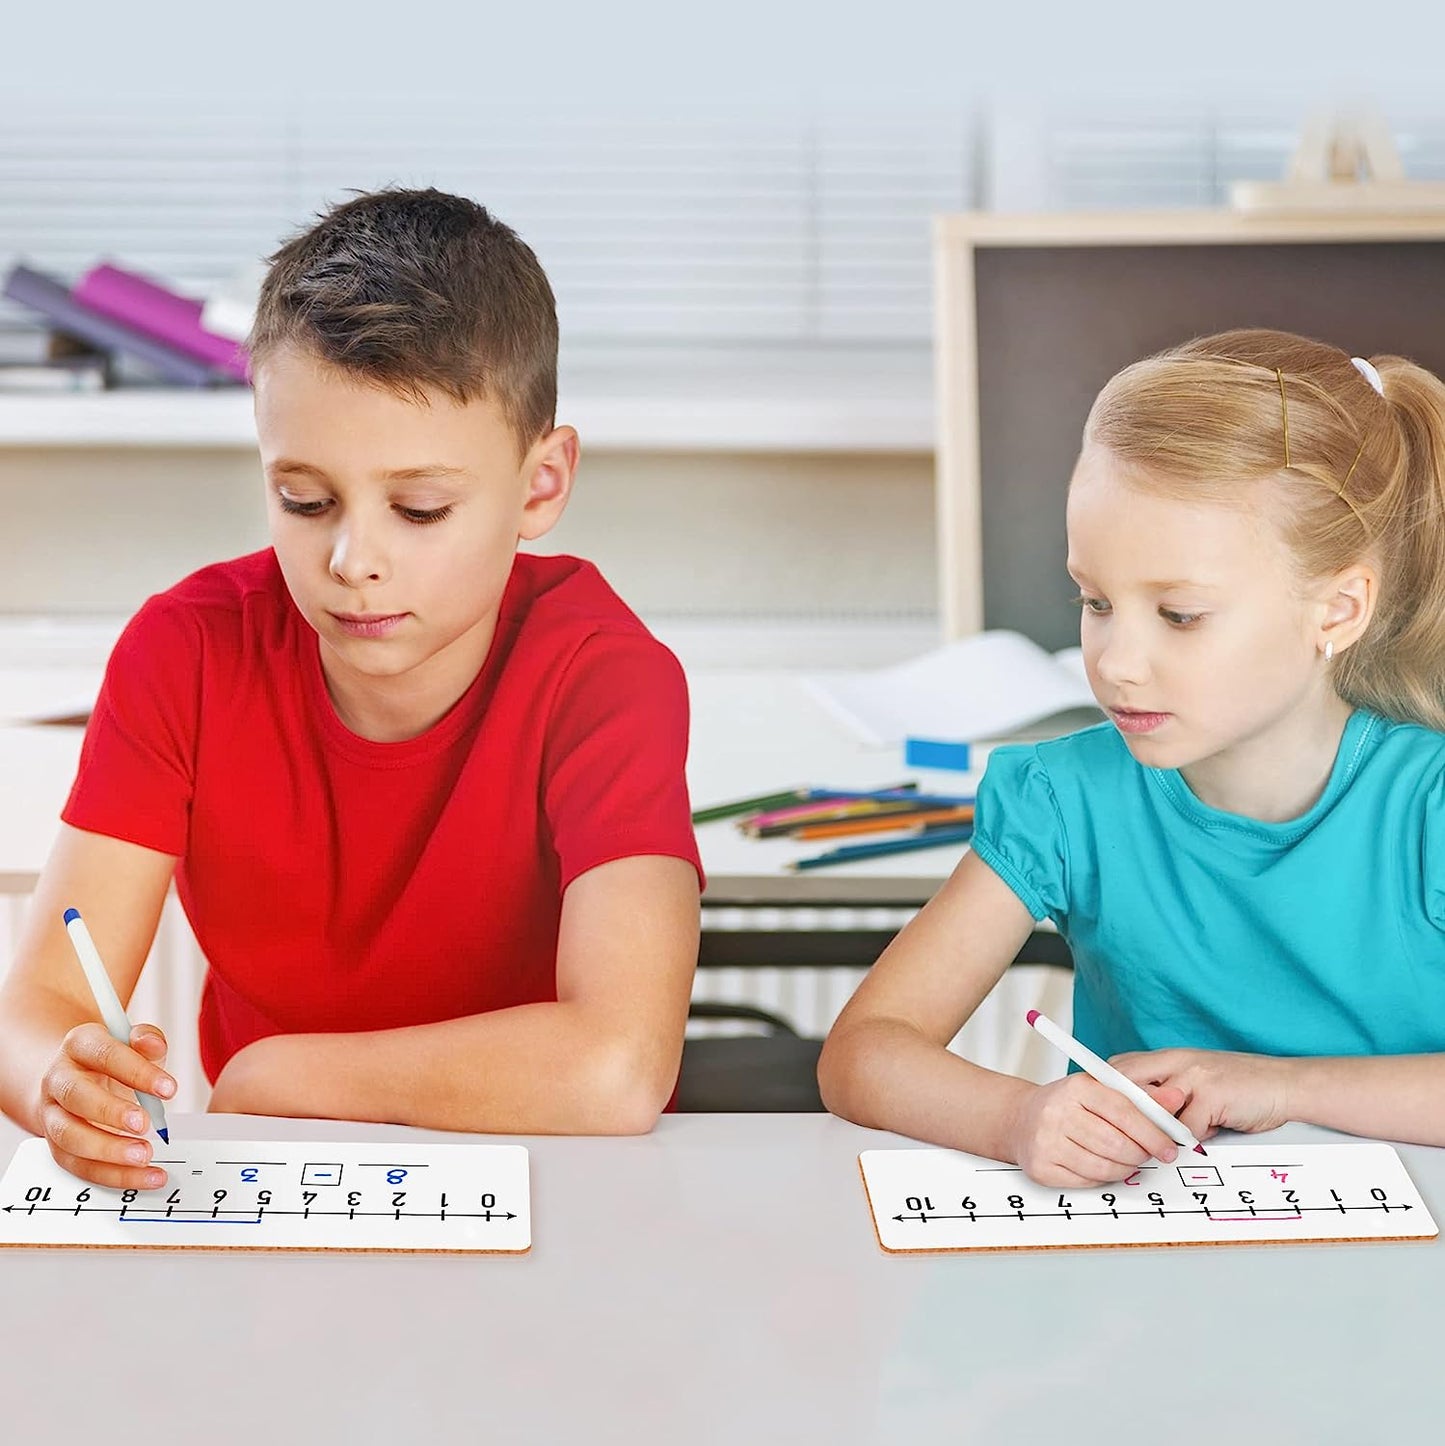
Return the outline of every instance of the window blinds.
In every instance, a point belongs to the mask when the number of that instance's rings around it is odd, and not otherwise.
[[[84,111],[0,102],[0,266],[22,259],[68,278],[107,258],[198,294],[270,251],[328,203],[382,184],[432,185],[473,196],[518,230],[537,251],[555,286],[565,338],[598,344],[643,342],[840,344],[926,341],[930,323],[930,216],[974,205],[973,126],[962,106],[948,113],[830,123],[811,118],[526,116],[512,111],[410,101],[269,115],[180,112],[175,105]],[[27,313],[7,303],[0,324],[11,340],[36,332]]]

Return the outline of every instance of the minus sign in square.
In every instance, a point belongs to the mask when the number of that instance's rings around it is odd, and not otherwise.
[[[309,1163],[304,1165],[301,1182],[303,1186],[333,1186],[340,1184],[343,1166],[338,1163]]]

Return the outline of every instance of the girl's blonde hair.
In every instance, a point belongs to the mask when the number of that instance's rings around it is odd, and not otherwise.
[[[1137,363],[1116,374],[1097,397],[1085,425],[1085,442],[1101,446],[1137,471],[1140,483],[1180,496],[1234,503],[1272,481],[1265,500],[1306,579],[1322,579],[1364,560],[1376,567],[1379,581],[1377,606],[1365,634],[1331,665],[1337,693],[1353,705],[1445,732],[1445,385],[1427,370],[1399,356],[1370,357],[1383,382],[1382,396],[1342,350],[1278,330],[1237,330],[1195,340]]]

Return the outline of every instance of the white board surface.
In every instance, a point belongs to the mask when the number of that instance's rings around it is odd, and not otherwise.
[[[87,1184],[56,1166],[43,1139],[22,1142],[0,1182],[0,1246],[31,1246],[522,1253],[531,1246],[528,1152],[523,1146],[490,1144],[392,1144],[274,1141],[188,1141],[159,1147],[153,1162],[167,1169],[168,1183],[157,1191],[123,1192]]]
[[[1206,1145],[1207,1158],[1183,1154],[1170,1166],[1151,1161],[1123,1183],[1092,1189],[1061,1189],[1034,1184],[1014,1165],[941,1149],[871,1150],[858,1157],[879,1243],[886,1252],[1030,1249],[1139,1245],[1242,1244],[1436,1238],[1439,1230],[1392,1146],[1376,1141],[1320,1144]]]

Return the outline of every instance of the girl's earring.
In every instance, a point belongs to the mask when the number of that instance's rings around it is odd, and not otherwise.
[[[1332,660],[1334,650],[1333,641],[1334,640],[1330,639],[1326,641],[1323,654],[1324,660],[1327,664]]]

